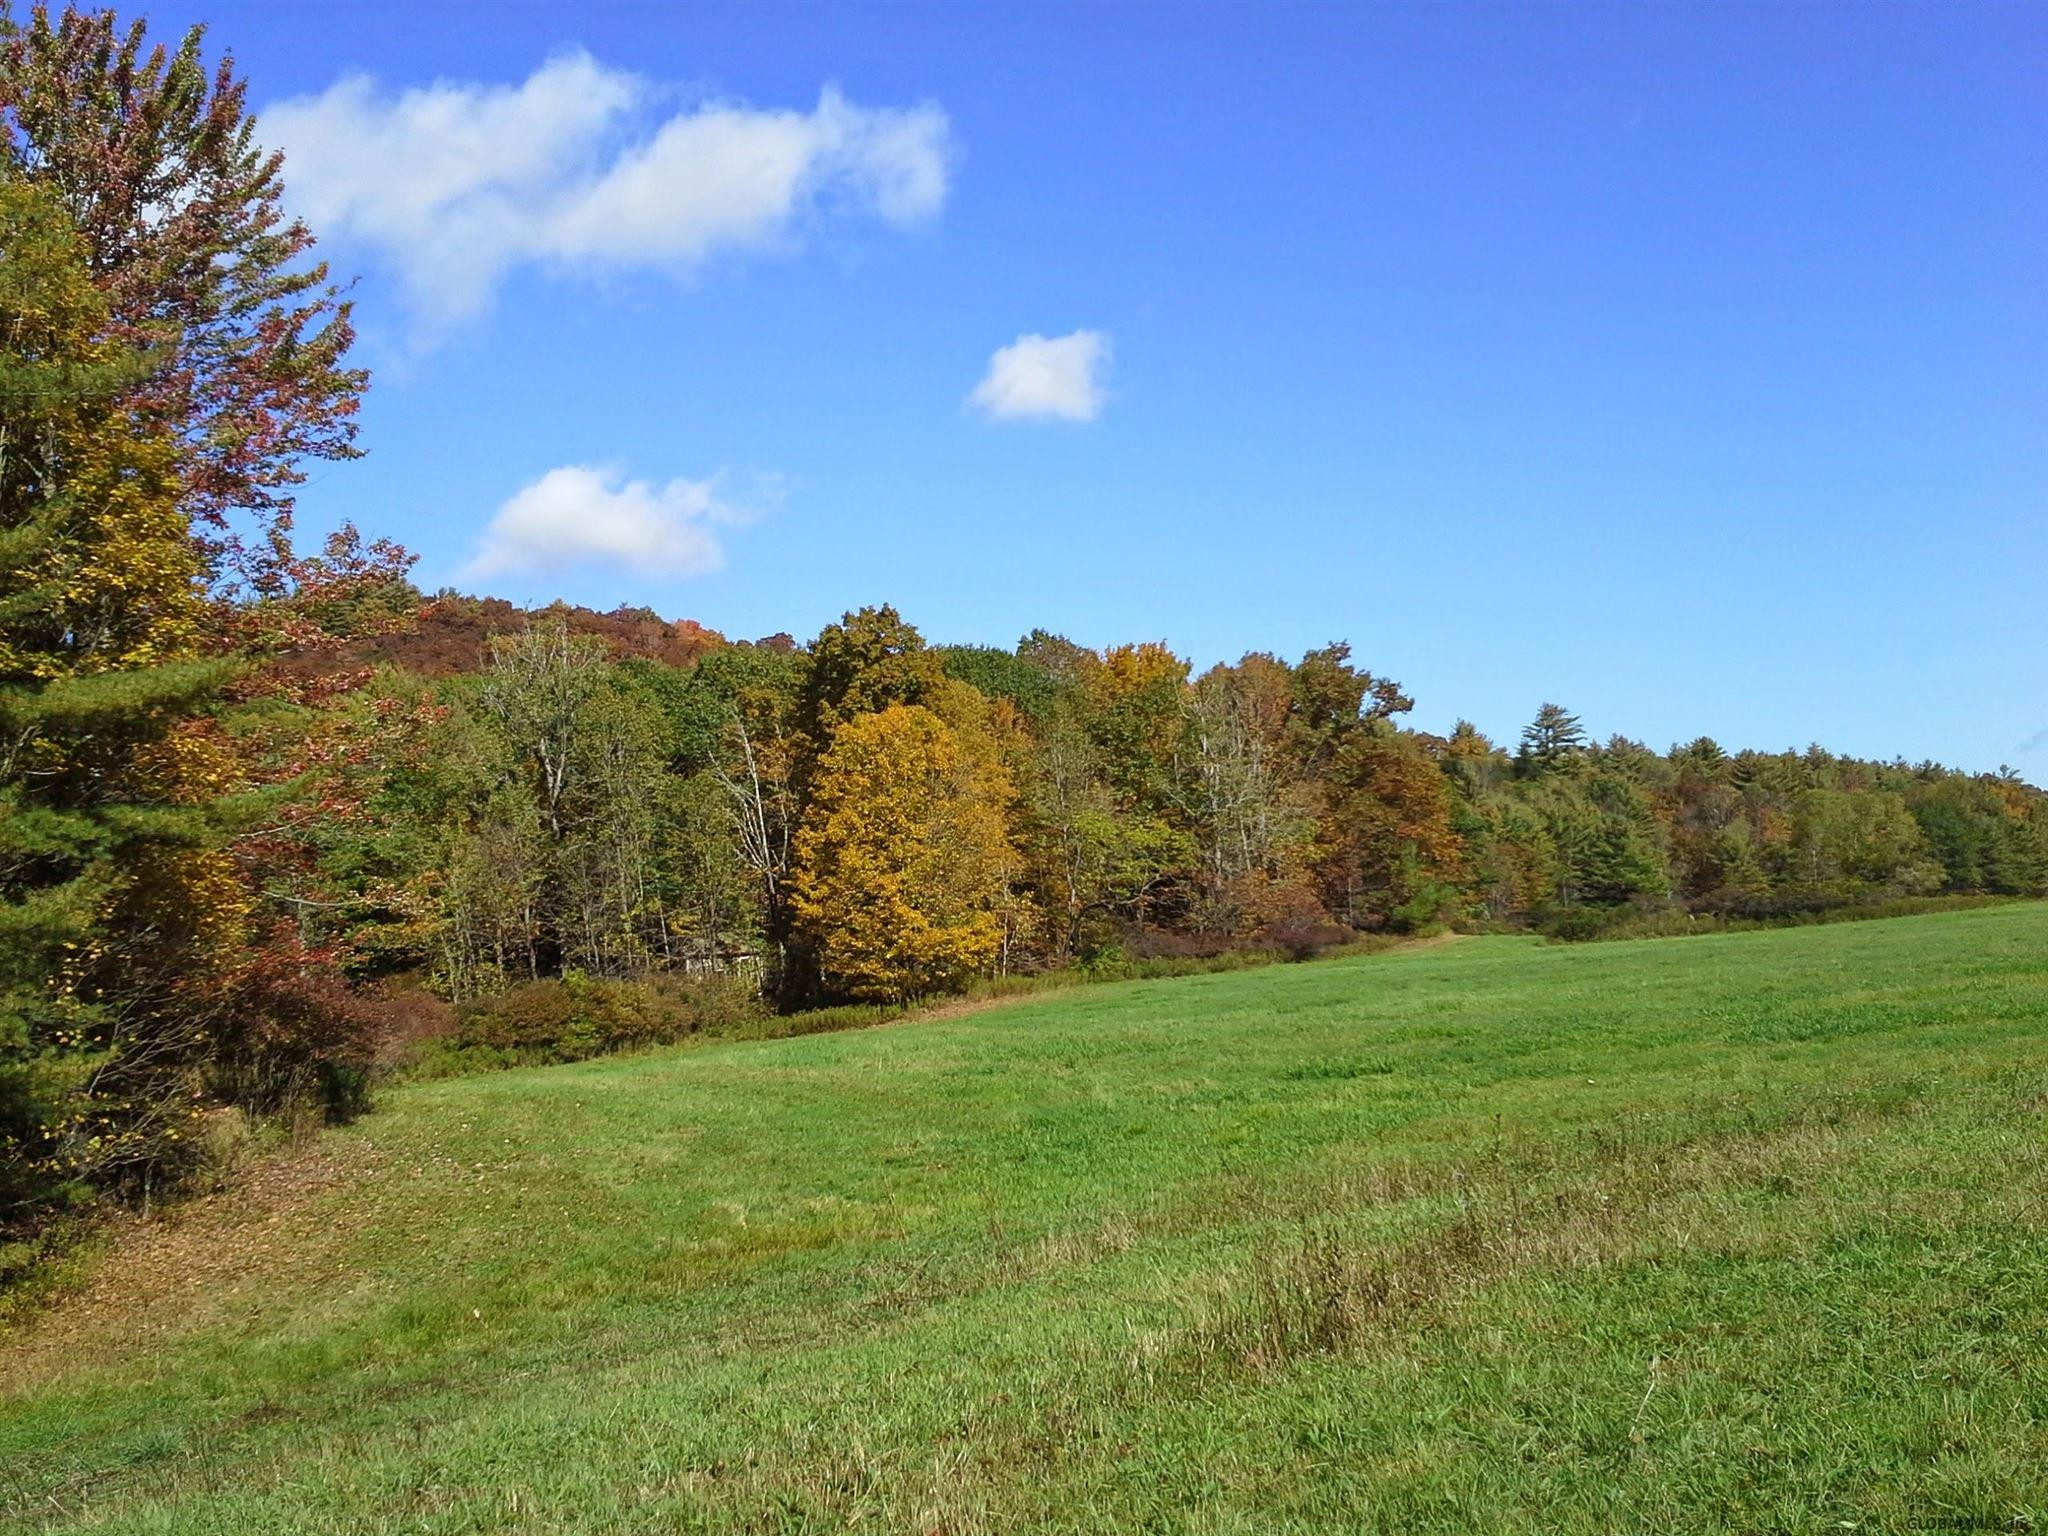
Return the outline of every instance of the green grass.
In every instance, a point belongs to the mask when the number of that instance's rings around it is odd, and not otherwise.
[[[1571,947],[1494,937],[1330,963],[1069,991],[959,1018],[413,1085],[247,1192],[121,1239],[88,1289],[0,1340],[0,1526],[31,1532],[1127,1532],[2018,1531],[2048,1525],[2048,906],[2028,905],[1833,927]]]

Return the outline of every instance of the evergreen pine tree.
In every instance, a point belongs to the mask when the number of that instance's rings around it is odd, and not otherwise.
[[[222,684],[228,664],[199,656],[199,563],[180,502],[176,443],[122,403],[147,360],[104,338],[107,304],[91,281],[76,234],[53,199],[15,179],[0,180],[0,1226],[15,1224],[76,1178],[146,1181],[186,1135],[203,1041],[205,1008],[180,979],[204,973],[193,952],[221,941],[240,917],[235,882],[211,844],[207,750],[182,730]]]
[[[1541,705],[1535,718],[1522,732],[1517,759],[1524,771],[1540,771],[1553,768],[1564,759],[1583,750],[1586,744],[1586,735],[1579,719],[1557,704],[1547,702]]]

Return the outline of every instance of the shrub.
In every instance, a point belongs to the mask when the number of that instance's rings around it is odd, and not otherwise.
[[[224,992],[215,1031],[209,1083],[219,1100],[255,1115],[313,1116],[333,1123],[347,1120],[365,1109],[376,1042],[376,1018],[326,953],[306,948],[289,929],[281,929]]]
[[[364,992],[361,1005],[373,1022],[374,1062],[377,1071],[386,1073],[414,1062],[437,1041],[453,1036],[459,1027],[455,1007],[418,985],[405,983],[386,983]]]
[[[1246,942],[1227,932],[1185,932],[1156,927],[1128,929],[1120,946],[1116,946],[1124,959],[1137,962],[1156,961],[1211,960],[1229,952],[1247,947]],[[1106,947],[1100,954],[1108,954]]]
[[[1544,915],[1537,926],[1554,941],[1569,942],[1685,936],[1887,918],[1996,905],[2014,899],[2000,896],[1970,895],[1854,899],[1805,889],[1751,897],[1720,911],[1704,906],[1694,909],[1656,904],[1556,909]]]
[[[674,1043],[702,1033],[731,1031],[760,1018],[766,1012],[750,982],[737,978],[613,980],[572,973],[567,977],[523,983],[457,1008],[453,1033],[426,1041],[414,1064],[428,1074],[492,1066],[572,1061],[633,1048]]]
[[[1258,947],[1281,950],[1291,960],[1304,961],[1355,941],[1359,936],[1356,932],[1325,917],[1293,916],[1263,926],[1255,937]]]

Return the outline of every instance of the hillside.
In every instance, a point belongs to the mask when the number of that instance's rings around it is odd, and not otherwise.
[[[0,1522],[20,1531],[179,1532],[1162,1531],[2027,1530],[2048,1522],[2048,1141],[2048,906],[2035,904],[1832,927],[1570,947],[1491,937],[1361,959],[1069,992],[967,1016],[808,1039],[724,1045],[409,1087],[240,1192],[126,1236],[81,1291],[0,1341]]]
[[[284,670],[306,676],[343,674],[361,668],[396,667],[423,678],[442,678],[482,670],[489,663],[492,639],[518,635],[539,619],[558,619],[569,633],[598,641],[609,656],[646,659],[683,667],[729,645],[724,636],[690,619],[667,621],[648,609],[623,606],[608,613],[559,602],[544,608],[524,609],[502,598],[468,596],[447,591],[423,600],[408,587],[397,593],[373,592],[369,605],[375,623],[365,623],[363,615],[336,625],[345,635],[360,627],[366,632],[289,658]],[[772,636],[758,643],[771,649],[792,644],[788,636]]]

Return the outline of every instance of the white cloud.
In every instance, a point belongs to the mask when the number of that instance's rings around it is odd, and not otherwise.
[[[690,270],[719,251],[788,244],[819,218],[856,213],[903,225],[934,214],[944,201],[954,151],[946,116],[938,107],[864,109],[828,88],[809,112],[707,102],[668,117],[650,130],[646,112],[657,93],[647,81],[574,52],[553,58],[518,86],[440,82],[391,95],[366,76],[347,77],[321,94],[279,102],[262,114],[261,135],[285,154],[288,196],[319,235],[373,247],[394,265],[423,315],[444,322],[481,309],[506,271],[525,262],[577,271]]]
[[[484,533],[477,553],[460,574],[471,581],[509,574],[537,574],[575,566],[608,565],[660,576],[693,576],[721,569],[725,560],[719,529],[747,522],[753,514],[722,499],[716,481],[671,480],[663,484],[629,479],[612,467],[573,465],[552,469],[502,503]]]
[[[1057,338],[1028,333],[993,353],[986,374],[969,397],[969,402],[992,419],[1052,419],[1085,422],[1097,418],[1107,399],[1102,377],[1110,358],[1110,337],[1099,331],[1079,330]]]

